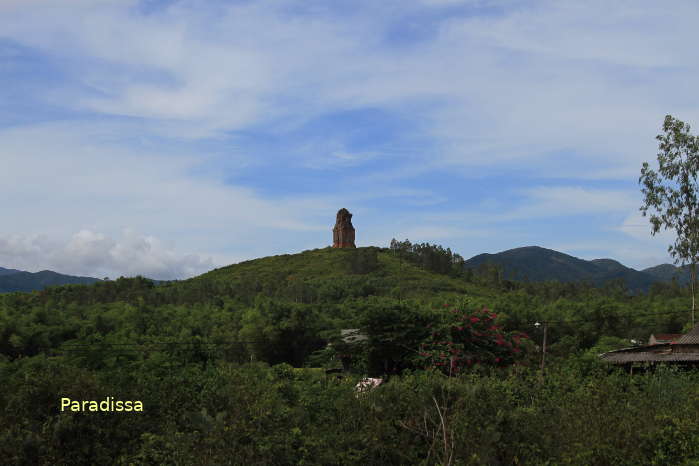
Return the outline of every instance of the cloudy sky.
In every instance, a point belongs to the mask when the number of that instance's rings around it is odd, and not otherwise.
[[[666,3],[654,1],[378,0],[166,0],[0,0],[0,266],[35,271],[45,269],[90,276],[144,275],[160,279],[183,278],[240,260],[329,246],[336,211],[343,206],[353,212],[358,246],[387,246],[392,237],[443,244],[466,256],[536,244],[587,259],[609,256],[637,269],[669,261],[666,251],[670,236],[650,237],[648,222],[638,214],[641,198],[637,182],[642,162],[656,160],[657,136],[666,113],[699,127],[699,53],[699,3],[693,0]]]

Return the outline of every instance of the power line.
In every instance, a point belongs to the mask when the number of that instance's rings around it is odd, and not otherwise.
[[[655,316],[671,314],[689,313],[692,310],[676,310],[674,311],[668,311],[653,313],[613,314],[599,318],[593,319],[583,319],[561,320],[556,320],[542,319],[538,321],[530,324],[534,325],[539,322],[562,324],[573,323],[603,321],[608,319],[606,318],[625,318],[636,317]]]

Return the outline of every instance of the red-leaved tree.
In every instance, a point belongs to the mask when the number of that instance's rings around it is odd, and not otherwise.
[[[506,332],[495,322],[497,315],[486,308],[474,311],[467,311],[456,309],[452,309],[444,324],[433,330],[430,337],[421,345],[417,362],[424,367],[433,367],[440,370],[448,375],[456,375],[475,365],[507,366],[513,363],[522,350],[520,346],[523,339],[528,339],[527,335],[521,332]]]

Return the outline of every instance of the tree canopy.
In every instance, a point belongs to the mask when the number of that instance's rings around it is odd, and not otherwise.
[[[651,234],[655,235],[662,229],[674,230],[676,240],[667,249],[679,264],[691,264],[692,307],[692,321],[694,322],[696,278],[696,264],[699,259],[699,187],[697,180],[699,169],[699,137],[691,134],[689,125],[667,114],[663,124],[663,133],[655,137],[659,142],[659,150],[657,156],[658,168],[656,172],[647,162],[643,163],[639,180],[644,198],[640,209],[644,217],[648,215],[652,227]]]

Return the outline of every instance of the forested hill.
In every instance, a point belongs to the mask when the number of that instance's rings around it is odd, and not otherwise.
[[[0,293],[19,291],[27,292],[30,291],[41,290],[49,286],[72,284],[90,284],[100,281],[95,278],[66,275],[47,270],[34,273],[10,269],[0,269]]]
[[[678,268],[668,264],[639,271],[625,266],[617,261],[610,259],[583,260],[557,251],[536,246],[528,246],[509,250],[494,254],[480,254],[464,262],[465,267],[474,269],[486,264],[492,264],[501,267],[505,279],[515,280],[575,282],[585,281],[598,286],[602,285],[611,280],[622,280],[630,290],[639,291],[647,291],[654,282],[670,282],[675,275],[681,272]]]

